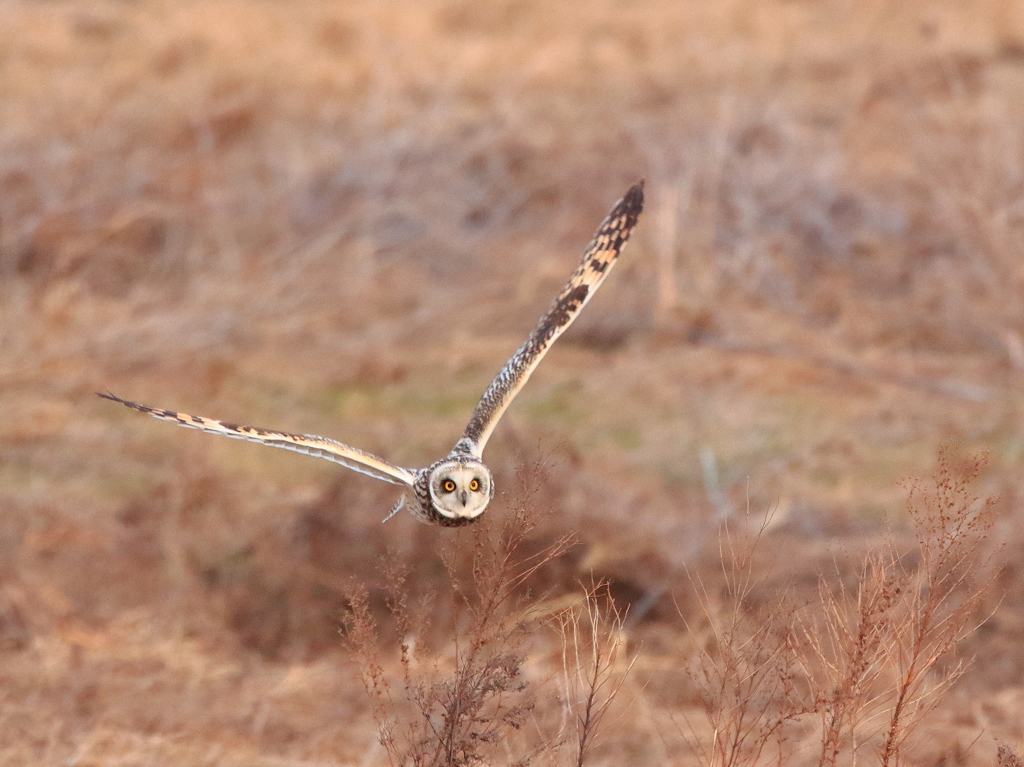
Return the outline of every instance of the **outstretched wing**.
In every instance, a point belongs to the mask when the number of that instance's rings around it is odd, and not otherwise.
[[[579,265],[548,311],[523,345],[512,357],[491,384],[478,404],[456,449],[465,449],[479,458],[495,426],[515,396],[525,384],[552,344],[570,325],[610,271],[637,221],[643,207],[643,181],[629,189],[604,220],[586,250]]]
[[[150,407],[122,399],[110,393],[98,393],[98,396],[117,402],[137,411],[190,428],[299,452],[333,461],[361,473],[395,484],[412,485],[416,477],[415,472],[391,464],[378,457],[327,438],[311,435],[299,435],[228,423],[212,419]]]

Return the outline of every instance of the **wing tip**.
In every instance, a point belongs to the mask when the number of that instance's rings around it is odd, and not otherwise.
[[[644,192],[645,180],[641,178],[638,182],[632,185],[617,205],[612,214],[625,215],[634,221],[643,210],[644,202]]]

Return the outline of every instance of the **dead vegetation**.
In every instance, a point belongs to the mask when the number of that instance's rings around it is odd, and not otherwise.
[[[1015,2],[571,2],[433,0],[329,2],[0,2],[0,764],[397,764],[406,759],[585,764],[810,763],[1013,764],[1024,745],[1024,596],[1019,568],[1024,262],[1023,14]],[[91,392],[109,389],[140,401],[245,423],[333,436],[411,466],[448,451],[481,391],[538,318],[609,203],[640,176],[646,178],[650,205],[617,272],[524,391],[487,450],[500,489],[485,532],[447,536],[404,519],[379,524],[395,499],[387,488],[324,463],[186,432],[105,408]],[[953,438],[990,459],[972,468],[950,453],[937,485],[917,484],[905,513],[903,477],[930,475],[938,446]],[[350,661],[374,651],[395,706],[365,695]],[[742,508],[771,519],[748,550]],[[358,613],[365,631],[356,653],[337,629]],[[516,586],[485,621],[479,612],[498,582]],[[480,569],[481,552],[511,556],[501,578]],[[988,527],[1009,545],[1002,565],[981,542]],[[523,504],[539,514],[509,548]],[[542,461],[532,497],[517,486]],[[570,534],[575,542],[547,559],[544,551]],[[525,583],[504,580],[540,561]],[[394,722],[388,749],[377,741],[385,723]]]
[[[799,603],[792,592],[769,589],[755,562],[756,548],[765,545],[765,525],[739,524],[722,532],[722,580],[713,586],[697,572],[691,581],[699,600],[699,619],[684,624],[690,640],[676,645],[672,670],[691,680],[689,703],[668,714],[682,738],[674,758],[717,767],[742,767],[796,762],[831,767],[868,758],[886,766],[914,763],[915,734],[936,711],[971,662],[955,654],[961,642],[989,617],[981,611],[995,584],[994,548],[989,538],[996,500],[978,496],[971,489],[987,457],[960,457],[944,447],[934,476],[911,485],[909,507],[917,545],[885,540],[869,551],[848,582],[821,575],[817,598]],[[651,673],[636,668],[639,648],[627,649],[629,635],[606,586],[582,591],[568,603],[523,588],[571,549],[566,537],[537,552],[524,545],[537,527],[536,489],[524,493],[497,530],[487,523],[455,535],[442,554],[450,584],[440,593],[427,593],[410,581],[408,568],[388,560],[385,602],[394,637],[384,641],[366,587],[354,584],[345,635],[359,665],[380,740],[392,765],[571,764],[582,767],[631,672],[641,696]],[[552,643],[562,646],[561,685],[524,668],[528,658]],[[460,574],[458,538],[472,536],[468,581]],[[454,601],[443,626],[433,621],[439,598]],[[397,662],[387,657],[397,647]]]
[[[476,765],[492,761],[488,757],[527,723],[537,703],[523,672],[529,640],[539,631],[536,603],[544,597],[524,590],[536,572],[564,554],[572,542],[565,536],[530,556],[523,553],[524,544],[534,529],[536,512],[524,498],[514,505],[498,530],[482,524],[452,536],[440,554],[450,581],[442,593],[426,593],[409,583],[409,570],[386,562],[387,607],[400,643],[401,682],[392,682],[381,652],[377,625],[365,586],[355,583],[346,634],[359,663],[381,741],[392,763],[419,767]],[[460,545],[466,537],[472,540],[468,579],[462,578]],[[438,599],[452,600],[446,625],[433,625]],[[416,588],[415,604],[409,588]]]

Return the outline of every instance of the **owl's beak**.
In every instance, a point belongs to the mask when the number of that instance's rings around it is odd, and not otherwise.
[[[464,506],[467,504],[468,500],[468,493],[464,490],[463,490],[460,495],[460,500],[462,505]]]

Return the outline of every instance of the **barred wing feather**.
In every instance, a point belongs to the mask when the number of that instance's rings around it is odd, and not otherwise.
[[[523,345],[512,357],[487,389],[472,415],[463,437],[457,445],[456,451],[463,447],[479,458],[493,430],[510,403],[525,384],[551,346],[575,319],[609,273],[643,210],[643,181],[629,189],[604,220],[586,249],[579,265],[548,311]]]
[[[417,475],[411,470],[395,466],[378,457],[327,438],[313,435],[299,435],[228,423],[212,419],[150,407],[126,400],[109,393],[98,393],[101,397],[119,403],[139,412],[189,428],[294,451],[326,459],[372,477],[395,484],[412,486]]]

